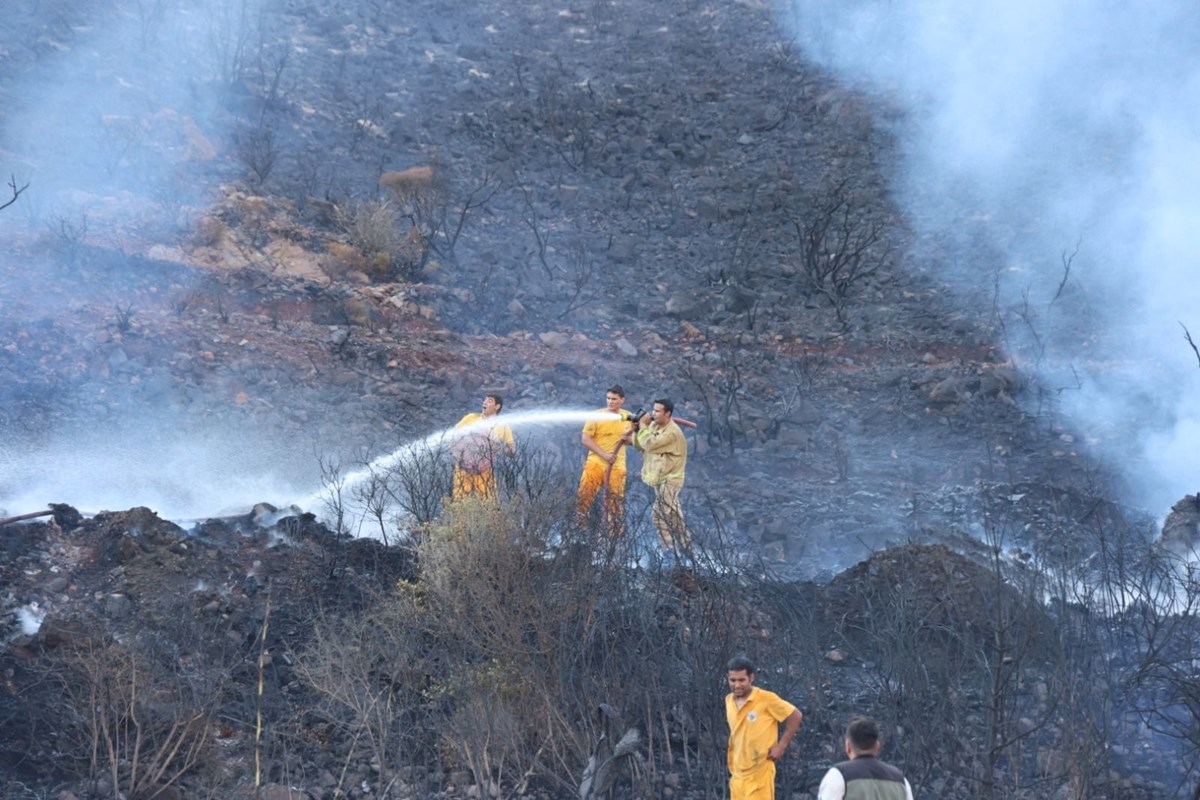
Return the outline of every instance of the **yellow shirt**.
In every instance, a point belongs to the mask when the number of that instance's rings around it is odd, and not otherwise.
[[[726,712],[730,733],[727,754],[727,763],[731,775],[738,776],[753,772],[767,762],[767,751],[778,741],[780,724],[796,711],[796,707],[772,692],[754,687],[743,706],[739,709],[731,692],[726,698]]]
[[[511,428],[507,425],[494,421],[488,429],[481,425],[478,430],[451,440],[450,447],[457,466],[473,474],[481,474],[491,469],[493,458],[500,449],[496,444],[504,444],[510,451],[516,446]],[[481,413],[476,412],[467,414],[456,424],[456,428],[464,427],[485,419]]]
[[[612,452],[620,440],[630,429],[630,412],[624,409],[619,409],[616,413],[620,415],[620,419],[612,420],[589,420],[583,427],[583,434],[590,436],[599,447],[607,452]],[[613,465],[613,471],[624,471],[626,467],[626,448],[622,447],[618,453]],[[587,459],[608,466],[596,453],[589,449]],[[610,413],[607,408],[601,409],[596,413]]]

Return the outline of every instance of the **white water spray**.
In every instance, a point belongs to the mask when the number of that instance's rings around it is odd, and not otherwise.
[[[145,412],[140,430],[120,421],[88,431],[65,427],[49,441],[36,442],[8,439],[0,442],[0,517],[44,510],[50,502],[73,506],[86,516],[144,506],[184,527],[199,520],[248,512],[255,504],[265,499],[297,496],[313,484],[316,469],[296,458],[296,441],[230,425],[224,430],[202,429],[178,430],[166,415],[156,419],[153,411]]]
[[[604,411],[559,409],[546,409],[499,415],[481,419],[461,427],[451,427],[434,432],[422,438],[405,444],[389,453],[374,459],[362,468],[349,473],[327,484],[292,504],[302,510],[314,510],[326,504],[334,493],[339,493],[344,497],[353,495],[352,489],[375,476],[406,467],[418,468],[418,458],[424,454],[446,448],[455,440],[502,424],[514,429],[525,427],[540,427],[564,423],[579,423],[620,419],[617,414]],[[365,515],[365,508],[351,508],[351,514],[356,517]]]

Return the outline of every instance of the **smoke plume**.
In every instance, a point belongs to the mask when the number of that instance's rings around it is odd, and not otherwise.
[[[1089,0],[1050,3],[1016,0],[827,3],[816,0],[792,0],[788,21],[802,50],[846,83],[905,107],[896,131],[903,155],[893,187],[926,258],[945,267],[939,279],[953,285],[967,303],[997,303],[1001,334],[1018,364],[1038,374],[1042,387],[1102,459],[1110,460],[1127,478],[1133,501],[1159,514],[1200,483],[1200,369],[1181,326],[1200,336],[1200,297],[1194,240],[1200,215],[1200,48],[1200,7],[1180,0],[1135,5]]]
[[[0,311],[0,344],[13,354],[6,363],[13,370],[38,372],[40,358],[59,355],[61,344],[38,346],[38,333],[71,319],[84,304],[107,302],[137,317],[133,269],[112,268],[149,242],[179,236],[213,198],[228,166],[235,120],[228,110],[239,84],[255,67],[249,56],[258,50],[263,0],[174,1],[95,6],[86,3],[16,4],[4,11],[5,42],[17,43],[0,55],[6,73],[0,88],[0,173],[30,187],[0,217],[0,235],[10,244],[0,256],[0,296],[9,300]],[[126,507],[130,501],[152,504],[165,515],[200,515],[294,491],[291,481],[275,481],[270,465],[295,461],[293,443],[269,441],[226,420],[190,419],[183,402],[170,409],[160,393],[141,391],[144,404],[110,402],[106,386],[44,387],[44,399],[18,395],[9,379],[0,390],[0,508],[19,514],[52,502],[69,502],[89,511]],[[108,255],[102,267],[60,256],[56,265],[26,256],[34,241],[66,241]],[[73,410],[69,417],[83,421],[79,427],[51,414],[36,424],[28,411],[52,405]],[[61,359],[87,364],[94,335],[78,334],[79,348]],[[111,299],[101,302],[88,287],[99,283]]]

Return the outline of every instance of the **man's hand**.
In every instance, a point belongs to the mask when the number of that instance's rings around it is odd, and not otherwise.
[[[797,709],[792,711],[786,720],[784,720],[785,729],[781,738],[773,745],[769,749],[767,754],[768,760],[775,761],[782,757],[786,751],[790,742],[796,734],[803,720],[803,714]]]

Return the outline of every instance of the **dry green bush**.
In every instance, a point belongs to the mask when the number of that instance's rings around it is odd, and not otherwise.
[[[567,521],[559,514],[518,499],[505,504],[468,500],[449,504],[443,520],[432,526],[418,548],[424,594],[424,619],[439,620],[431,634],[444,661],[432,671],[450,707],[446,730],[455,732],[449,739],[478,782],[532,774],[549,765],[560,776],[583,764],[591,742],[575,722],[620,691],[594,662],[587,668],[588,655],[603,660],[612,621],[605,606],[621,596],[619,574],[594,568],[581,547],[560,552],[550,533]],[[478,715],[474,729],[464,722]]]
[[[227,231],[225,224],[214,217],[204,216],[197,221],[192,232],[191,241],[194,246],[205,247],[214,247],[220,245],[225,238]]]
[[[427,165],[409,168],[404,170],[384,172],[379,179],[379,185],[388,190],[406,215],[416,214],[421,206],[430,206],[438,201],[440,195],[445,195],[447,187],[442,169]]]
[[[396,271],[400,277],[411,280],[427,268],[431,256],[436,252],[444,261],[453,261],[456,245],[473,212],[482,209],[499,190],[501,185],[494,171],[487,170],[471,179],[473,183],[468,187],[453,179],[448,168],[435,157],[430,165],[412,168],[397,172],[386,172],[379,179],[380,186],[386,189],[391,200],[395,202],[398,215],[407,222],[405,247],[401,258],[396,259]]]
[[[401,215],[389,200],[368,200],[337,207],[335,220],[338,226],[347,238],[349,245],[361,254],[362,264],[355,267],[370,273],[376,280],[388,277],[394,272],[401,272],[412,262],[413,248],[411,237],[402,232]]]
[[[352,245],[341,242],[331,242],[327,245],[325,257],[321,261],[321,269],[331,278],[341,278],[352,272],[360,272],[365,273],[367,269],[367,259],[360,250]]]
[[[382,251],[390,252],[398,248],[402,236],[399,229],[399,215],[392,204],[384,199],[353,202],[346,206],[339,206],[335,212],[338,225],[354,246],[367,253]]]

